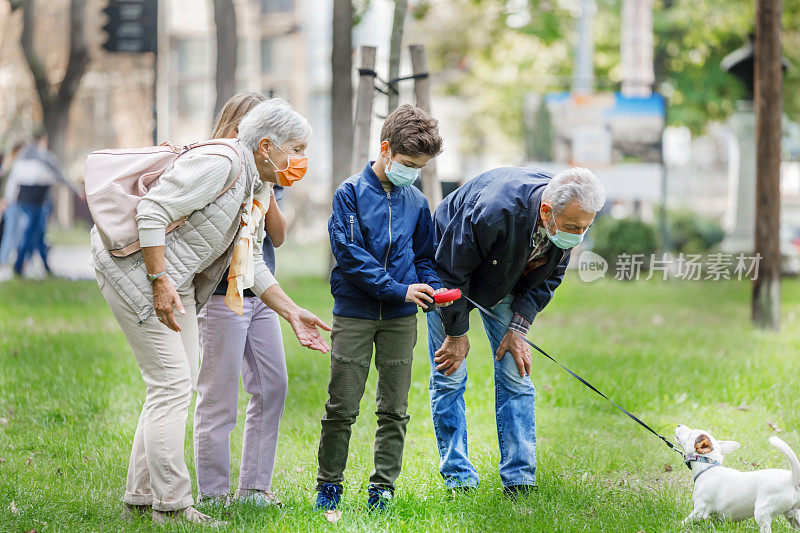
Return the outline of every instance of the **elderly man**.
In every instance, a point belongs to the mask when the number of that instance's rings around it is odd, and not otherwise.
[[[515,497],[535,490],[536,451],[535,411],[535,390],[530,377],[531,349],[511,329],[525,336],[537,313],[549,303],[565,272],[572,248],[579,243],[605,201],[605,193],[597,177],[587,169],[573,168],[554,175],[531,168],[499,168],[487,172],[473,179],[445,199],[436,210],[434,218],[437,269],[444,286],[455,288],[502,319],[502,324],[481,312],[481,317],[494,354],[494,377],[497,427],[500,449],[500,476],[506,494]],[[463,298],[450,306],[428,314],[428,337],[431,372],[429,386],[432,416],[441,460],[440,471],[448,488],[465,490],[478,486],[479,476],[468,455],[464,394],[467,380],[466,358],[470,347],[468,338],[470,303]]]

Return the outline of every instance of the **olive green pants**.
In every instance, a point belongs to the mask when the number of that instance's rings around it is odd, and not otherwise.
[[[341,483],[344,477],[352,426],[359,413],[359,405],[364,392],[375,345],[375,364],[378,374],[376,401],[377,428],[374,445],[374,467],[369,482],[386,489],[394,489],[394,483],[400,473],[407,421],[408,393],[410,388],[413,350],[416,342],[416,315],[396,319],[372,320],[333,316],[331,374],[328,390],[329,398],[325,406],[326,412],[321,421],[322,428],[318,456],[318,483]]]

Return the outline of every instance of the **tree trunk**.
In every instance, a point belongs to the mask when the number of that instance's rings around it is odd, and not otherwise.
[[[395,0],[395,4],[390,42],[389,68],[388,75],[388,80],[394,80],[399,77],[401,49],[403,32],[407,9],[407,0]],[[387,115],[394,111],[398,105],[399,99],[399,85],[396,83],[389,86],[388,95]]]
[[[353,142],[353,86],[352,82],[353,54],[352,47],[353,9],[351,0],[333,0],[332,55],[331,66],[332,70],[331,85],[331,195],[337,189],[341,182],[351,174],[351,166]],[[329,264],[331,270],[334,265],[334,259],[331,254]]]
[[[780,321],[780,193],[779,189],[782,99],[781,44],[780,39],[781,17],[781,0],[757,0],[756,14],[755,69],[756,147],[756,213],[755,246],[756,258],[760,253],[760,262],[757,276],[753,283],[752,318],[754,324],[763,329],[778,330]]]
[[[87,70],[90,60],[84,28],[84,22],[86,18],[86,0],[71,0],[69,11],[70,36],[68,61],[64,76],[56,91],[52,88],[45,66],[36,53],[33,42],[35,25],[33,0],[10,1],[12,9],[23,8],[23,26],[20,42],[29,69],[34,79],[34,83],[42,110],[43,124],[49,139],[49,148],[63,161],[65,157],[65,140],[70,108],[83,76]]]
[[[215,79],[216,89],[216,100],[214,109],[215,118],[229,98],[235,94],[236,86],[237,44],[236,19],[234,4],[233,0],[213,0],[214,18],[216,29],[216,75]]]
[[[333,11],[331,106],[332,165],[331,192],[335,191],[339,184],[352,173],[351,165],[353,134],[353,95],[352,72],[353,65],[352,52],[352,42],[353,10],[351,0],[334,0]]]

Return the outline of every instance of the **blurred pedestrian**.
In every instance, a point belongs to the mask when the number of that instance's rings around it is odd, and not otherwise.
[[[24,230],[22,223],[22,214],[17,202],[19,187],[16,181],[20,174],[12,174],[14,163],[20,152],[25,145],[25,141],[18,141],[4,158],[0,170],[0,181],[3,185],[3,193],[0,202],[0,215],[2,215],[2,232],[0,236],[0,282],[8,279],[13,275],[9,264],[11,252],[17,249]]]
[[[331,330],[324,322],[289,299],[265,264],[261,252],[265,205],[269,205],[270,184],[304,174],[306,161],[286,152],[295,148],[277,144],[274,138],[307,139],[310,134],[310,124],[284,101],[275,99],[256,105],[240,122],[237,142],[200,145],[177,158],[138,202],[136,218],[139,250],[123,257],[114,256],[105,246],[96,227],[91,230],[92,258],[98,285],[132,349],[147,389],[145,399],[133,441],[126,484],[124,515],[132,516],[150,513],[155,523],[178,520],[195,524],[218,526],[223,524],[195,509],[190,476],[184,458],[184,444],[189,405],[197,383],[200,346],[197,316],[229,268],[226,304],[241,314],[245,305],[243,290],[248,288],[289,323],[302,345],[325,353],[330,349],[318,329]],[[166,236],[168,228],[180,220],[183,224]]]
[[[243,314],[237,314],[225,304],[229,273],[225,274],[208,303],[198,315],[202,359],[198,379],[198,393],[194,421],[195,460],[200,501],[226,502],[230,488],[230,435],[236,423],[237,417],[240,375],[245,390],[251,395],[246,410],[239,480],[235,498],[262,506],[280,506],[281,502],[271,489],[280,422],[288,389],[288,377],[278,314],[268,307],[249,289],[244,291]],[[222,108],[214,128],[213,138],[236,138],[241,117],[266,98],[258,93],[248,92],[235,95]],[[274,247],[280,246],[285,238],[287,222],[278,205],[283,195],[283,187],[275,185],[266,216],[264,240],[262,253],[266,266],[275,273]],[[282,146],[288,143],[290,152],[302,155],[307,139],[291,139],[277,127],[269,136],[275,143]],[[283,114],[291,114],[291,109],[284,109]],[[276,114],[276,124],[283,120]]]
[[[48,262],[49,249],[45,242],[46,227],[51,209],[50,192],[52,186],[60,182],[68,185],[75,194],[80,196],[81,192],[70,182],[65,177],[61,170],[56,156],[48,148],[48,136],[44,133],[37,133],[34,137],[34,142],[27,144],[19,153],[14,163],[11,180],[17,188],[16,204],[21,214],[23,231],[14,266],[14,272],[21,276],[24,263],[35,251],[39,253],[46,272],[52,274]]]

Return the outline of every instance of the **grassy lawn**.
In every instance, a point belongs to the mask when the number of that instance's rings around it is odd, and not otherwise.
[[[534,355],[533,379],[538,391],[539,495],[515,504],[503,498],[499,478],[490,349],[474,312],[467,398],[471,455],[481,475],[481,487],[473,494],[449,499],[442,486],[428,405],[425,325],[420,319],[405,461],[393,512],[376,516],[365,511],[367,477],[371,469],[375,378],[373,370],[352,439],[341,521],[333,527],[312,510],[317,445],[328,376],[328,358],[301,348],[284,329],[291,387],[282,426],[274,487],[287,505],[282,510],[261,511],[238,506],[217,514],[232,520],[231,530],[306,531],[676,531],[691,507],[691,477],[673,452],[546,359]],[[786,467],[784,457],[766,442],[776,426],[782,438],[800,452],[800,413],[798,379],[800,363],[800,281],[784,282],[783,329],[778,335],[752,330],[749,321],[749,285],[735,282],[600,282],[584,285],[571,276],[559,290],[553,304],[536,319],[531,339],[669,437],[677,423],[708,429],[718,438],[740,440],[744,446],[729,458],[729,466],[740,468]],[[118,519],[128,453],[145,390],[129,348],[94,284],[49,281],[0,284],[0,530],[79,531],[147,530],[150,521],[123,523]],[[315,278],[296,278],[283,282],[288,294],[328,320],[332,303],[325,281]],[[701,525],[696,530],[754,531],[754,520],[738,524]],[[233,456],[239,461],[241,423],[233,433]],[[193,472],[191,436],[187,433],[186,456]],[[776,530],[789,530],[783,518],[775,521]],[[234,484],[239,473],[237,463],[233,465]]]

